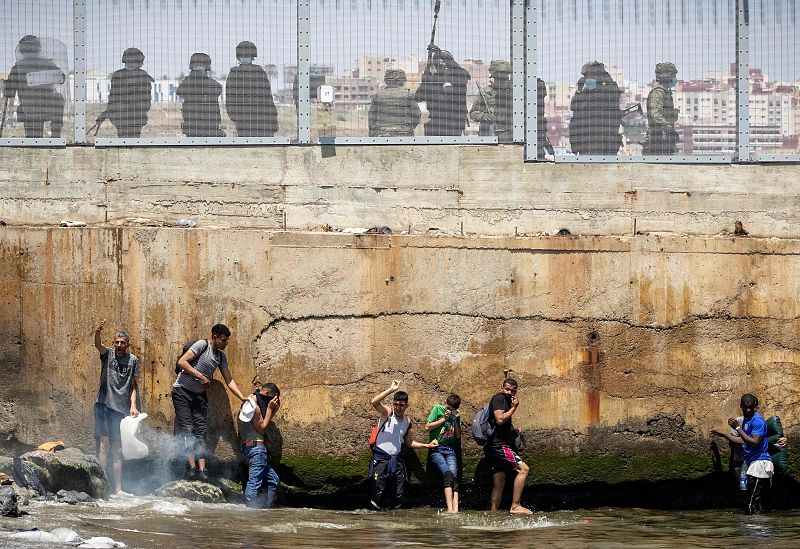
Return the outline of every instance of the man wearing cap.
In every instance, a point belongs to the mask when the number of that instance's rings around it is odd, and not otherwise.
[[[275,503],[275,497],[280,480],[273,467],[269,464],[267,450],[265,446],[264,436],[269,425],[280,407],[280,390],[274,383],[265,383],[243,402],[237,419],[239,436],[242,442],[242,450],[243,456],[248,465],[248,478],[244,491],[245,506],[257,508],[272,508]],[[266,484],[265,493],[260,489]]]
[[[226,108],[229,116],[236,126],[238,137],[273,137],[278,128],[278,113],[273,99],[269,77],[262,67],[254,62],[257,52],[256,45],[249,41],[243,41],[237,45],[236,50],[237,66],[231,68],[226,83]]]
[[[434,45],[428,47],[432,50],[431,61],[423,73],[421,82],[415,94],[415,101],[426,103],[430,119],[424,126],[425,136],[460,136],[468,122],[466,102],[467,85],[471,77],[468,72],[455,61],[451,53]]]
[[[144,62],[145,57],[141,50],[134,48],[127,48],[122,54],[122,62],[125,67],[114,72],[111,79],[111,87],[108,99],[108,106],[95,122],[99,125],[107,117],[115,127],[119,138],[139,138],[143,127],[147,124],[151,101],[152,84],[154,80],[147,72],[141,69]]]
[[[120,331],[115,334],[112,350],[101,343],[101,334],[106,321],[102,321],[94,330],[94,344],[100,355],[101,368],[99,388],[94,410],[98,460],[102,468],[106,469],[109,452],[111,453],[114,482],[114,494],[119,495],[130,495],[122,491],[122,460],[120,422],[127,415],[136,416],[140,413],[137,407],[139,366],[137,357],[128,351],[129,345],[128,333]]]
[[[647,109],[648,128],[642,151],[643,155],[668,155],[675,154],[679,136],[674,127],[678,117],[678,110],[674,106],[671,88],[677,86],[677,70],[674,64],[670,62],[665,62],[656,64],[656,84],[649,94],[646,101]]]
[[[385,87],[372,96],[368,116],[369,137],[412,137],[421,117],[421,112],[413,94],[403,87],[406,81],[406,75],[403,70],[395,69],[388,69],[384,77]]]
[[[491,83],[481,90],[470,110],[469,115],[472,120],[480,123],[479,135],[491,136],[496,135],[500,142],[511,142],[513,138],[513,88],[511,80],[512,66],[507,60],[492,60],[489,67]]]
[[[190,74],[182,81],[177,90],[177,94],[183,99],[182,112],[183,121],[182,126],[183,133],[188,137],[223,137],[225,132],[220,128],[221,122],[221,117],[218,99],[222,92],[222,86],[210,77],[211,59],[206,53],[193,53],[190,59]]]
[[[17,112],[18,120],[23,123],[26,138],[42,138],[44,134],[44,123],[50,121],[51,138],[60,138],[63,124],[64,97],[54,89],[65,82],[66,75],[52,60],[42,56],[42,44],[38,36],[26,35],[21,39],[17,48],[19,59],[10,72],[4,86],[4,97],[13,99],[18,93],[20,102]]]

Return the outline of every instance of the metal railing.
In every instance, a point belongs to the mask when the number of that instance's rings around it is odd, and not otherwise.
[[[761,161],[800,161],[800,57],[797,40],[798,2],[765,0],[209,0],[11,0],[2,4],[4,15],[0,37],[0,86],[4,87],[2,146],[204,146],[227,145],[525,143],[525,159],[564,162],[673,162],[718,163]]]

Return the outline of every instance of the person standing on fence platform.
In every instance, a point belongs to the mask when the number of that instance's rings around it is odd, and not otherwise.
[[[675,108],[671,89],[677,85],[676,75],[678,71],[674,64],[670,62],[664,62],[656,64],[656,84],[649,94],[646,101],[648,126],[647,132],[642,151],[643,155],[668,155],[675,154],[679,136],[674,127],[678,117],[678,109]]]
[[[60,138],[63,125],[63,114],[65,102],[64,96],[55,90],[55,86],[63,84],[66,76],[53,60],[42,56],[42,42],[37,36],[27,35],[21,39],[17,48],[17,61],[11,70],[4,86],[4,97],[12,100],[18,94],[20,103],[17,112],[18,120],[23,123],[26,138],[44,138],[44,123],[50,121],[51,138]]]
[[[229,116],[236,126],[238,137],[273,137],[278,129],[278,113],[273,99],[269,77],[264,69],[260,65],[254,64],[254,60],[257,55],[257,48],[252,42],[244,41],[237,45],[236,50],[237,66],[231,68],[226,83],[226,108]]]
[[[472,120],[480,123],[479,134],[485,136],[497,136],[499,142],[511,142],[513,138],[513,87],[511,79],[512,67],[508,61],[502,60],[492,60],[489,67],[491,81],[489,85],[479,90],[479,94],[472,106],[469,115]]]
[[[569,125],[571,149],[574,154],[616,155],[621,147],[622,139],[619,130],[622,119],[622,112],[620,108],[620,99],[622,92],[603,64],[597,61],[584,63],[578,90],[573,97],[570,104],[572,115]]]
[[[188,137],[224,137],[224,133],[220,127],[221,117],[218,99],[222,92],[222,86],[208,75],[211,68],[211,57],[204,53],[193,53],[190,59],[190,74],[180,84],[176,93],[183,98],[182,113],[183,120],[182,125],[183,133]]]
[[[426,102],[430,119],[424,126],[425,136],[460,136],[468,122],[468,113],[466,105],[467,84],[471,78],[468,72],[457,63],[450,52],[440,49],[434,45],[429,47],[432,52],[431,62],[426,68],[422,76],[422,80],[415,94],[415,101],[420,102]]]
[[[384,80],[386,87],[380,90],[372,96],[368,116],[369,137],[412,137],[421,117],[421,112],[413,94],[403,87],[406,81],[406,75],[403,70],[395,69],[390,69],[385,72]]]
[[[147,124],[151,102],[152,84],[154,80],[147,72],[141,69],[145,59],[143,52],[136,48],[128,48],[123,52],[122,61],[126,68],[117,70],[112,74],[110,91],[106,110],[97,118],[96,123],[101,124],[105,119],[109,119],[116,129],[119,138],[139,138],[143,127]]]

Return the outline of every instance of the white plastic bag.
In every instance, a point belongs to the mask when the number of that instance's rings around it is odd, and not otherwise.
[[[136,437],[141,421],[149,416],[145,413],[140,413],[137,417],[129,416],[122,419],[120,424],[121,440],[121,449],[124,460],[140,459],[148,456],[149,452],[147,445]]]

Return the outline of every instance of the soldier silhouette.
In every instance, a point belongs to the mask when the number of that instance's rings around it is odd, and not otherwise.
[[[421,116],[421,112],[413,94],[402,87],[406,81],[406,76],[404,70],[394,69],[388,69],[385,74],[384,79],[386,87],[372,96],[371,103],[368,114],[369,136],[389,137],[400,136],[413,136]]]
[[[42,56],[42,42],[37,36],[27,35],[20,40],[17,50],[18,60],[11,70],[4,86],[4,97],[12,100],[18,94],[20,103],[17,112],[18,120],[23,123],[26,138],[42,138],[44,134],[44,126],[49,120],[52,138],[60,138],[63,125],[64,96],[55,90],[55,86],[63,84],[66,76],[53,60]]]
[[[110,119],[116,130],[119,138],[139,138],[143,127],[147,124],[149,111],[151,106],[151,98],[153,78],[145,71],[141,69],[145,58],[144,54],[138,48],[127,48],[123,53],[122,62],[126,67],[113,72],[111,80],[111,89],[109,95],[107,108],[96,120],[97,125],[101,124],[105,119]]]
[[[677,70],[672,62],[657,63],[655,71],[657,83],[648,95],[647,100],[647,112],[648,128],[642,151],[643,155],[668,155],[675,154],[679,136],[674,127],[678,117],[678,111],[674,106],[671,88],[677,84],[676,76]]]
[[[432,51],[431,63],[427,66],[422,76],[422,80],[415,94],[415,101],[420,102],[426,102],[430,120],[424,125],[425,135],[436,136],[460,136],[468,122],[468,114],[466,104],[467,85],[471,77],[468,72],[457,63],[450,52],[440,49],[435,45],[430,47]]]
[[[182,113],[183,118],[182,127],[183,133],[188,137],[221,137],[225,135],[220,127],[221,117],[218,99],[222,92],[222,86],[208,75],[211,67],[211,59],[206,53],[194,53],[190,59],[190,73],[180,84],[176,93],[183,98]]]
[[[237,45],[236,50],[237,66],[231,68],[226,83],[226,108],[229,116],[234,123],[239,137],[272,137],[278,129],[277,109],[274,103],[269,79],[267,74],[261,66],[253,63],[254,59],[257,55],[257,48],[252,42],[244,41]]]
[[[507,60],[492,60],[489,67],[491,82],[484,88],[479,90],[479,94],[472,106],[469,113],[472,120],[480,123],[479,131],[480,135],[497,135],[499,142],[511,142],[513,138],[513,89],[511,80],[512,66]]]

